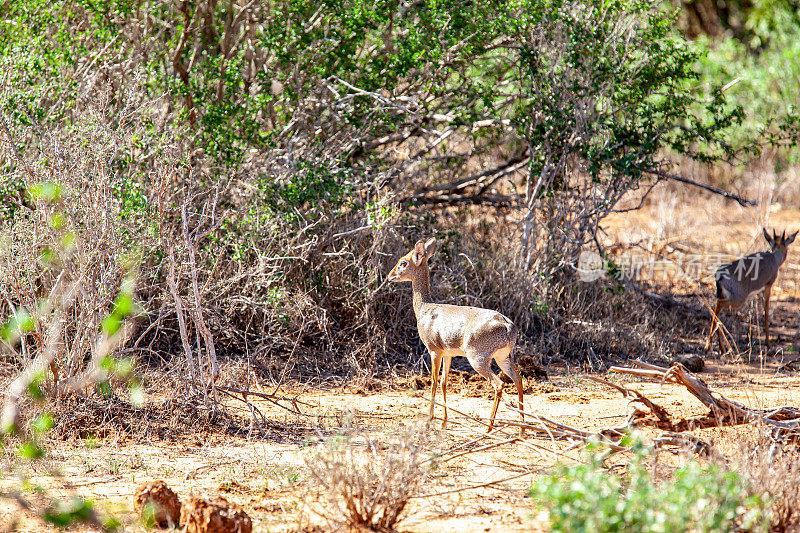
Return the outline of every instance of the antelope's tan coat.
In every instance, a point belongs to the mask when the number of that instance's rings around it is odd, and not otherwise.
[[[400,258],[388,277],[388,281],[399,282],[408,281],[412,282],[413,304],[419,336],[431,356],[432,372],[430,419],[434,417],[434,404],[440,368],[444,409],[443,428],[447,421],[446,391],[448,374],[453,356],[465,356],[476,372],[487,379],[494,389],[494,400],[489,427],[491,431],[502,394],[502,381],[491,369],[491,360],[495,360],[502,371],[512,379],[518,391],[520,411],[523,407],[523,395],[522,380],[516,371],[512,357],[517,337],[517,330],[511,320],[498,312],[483,308],[435,303],[431,299],[428,260],[433,254],[436,246],[435,238],[424,243],[421,239],[409,253]]]

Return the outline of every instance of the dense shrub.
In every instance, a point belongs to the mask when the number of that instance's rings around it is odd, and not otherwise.
[[[104,120],[102,109],[93,109],[67,127],[30,138],[23,152],[17,153],[12,160],[16,165],[8,181],[22,183],[23,191],[12,205],[16,213],[2,225],[0,271],[0,313],[4,317],[12,315],[30,315],[34,320],[17,347],[19,359],[27,363],[46,351],[56,351],[50,367],[60,380],[71,380],[97,363],[98,353],[108,350],[97,340],[100,332],[116,333],[119,325],[112,325],[107,318],[120,304],[120,292],[127,294],[125,316],[133,311],[133,289],[141,261],[153,252],[158,243],[158,225],[155,220],[128,213],[132,192],[123,190],[114,165],[114,153],[121,152],[130,141],[129,128],[112,128]],[[12,136],[12,143],[20,138]]]
[[[109,209],[84,209],[86,229],[113,219],[118,244],[143,244],[141,302],[146,311],[136,346],[183,356],[216,374],[216,354],[250,354],[262,373],[276,376],[291,372],[368,372],[410,359],[418,348],[408,305],[396,305],[381,282],[390,259],[425,232],[451,243],[444,299],[502,307],[530,337],[557,316],[574,316],[567,297],[597,290],[573,285],[571,271],[577,250],[594,236],[600,219],[613,210],[620,197],[661,171],[660,149],[666,147],[705,161],[730,154],[720,139],[740,115],[713,86],[700,96],[694,89],[698,55],[688,43],[669,34],[671,18],[646,0],[595,1],[533,0],[518,3],[294,1],[254,2],[49,2],[26,0],[0,5],[0,63],[9,74],[0,105],[9,137],[26,159],[49,141],[74,135],[92,109],[103,108],[98,120],[110,131],[131,130],[125,141],[106,145],[99,166],[106,174]],[[5,143],[0,154],[0,218],[4,234],[17,224],[27,200],[18,192],[30,184],[18,155]],[[75,176],[86,180],[79,190],[92,189],[94,177],[89,171]]]
[[[618,201],[632,190],[663,176],[670,164],[663,154],[667,150],[706,162],[732,156],[732,148],[725,142],[726,134],[742,117],[741,109],[727,104],[718,84],[697,90],[695,65],[701,53],[672,34],[671,19],[658,4],[650,1],[584,2],[534,0],[524,3],[523,14],[515,20],[514,28],[520,48],[518,68],[521,97],[515,117],[520,137],[525,140],[532,155],[526,186],[523,237],[527,263],[543,273],[545,280],[574,263],[581,247],[593,244],[599,222],[616,208]]]
[[[560,466],[556,472],[545,476],[534,483],[529,493],[549,514],[552,530],[562,532],[595,531],[602,532],[625,531],[680,531],[726,532],[739,528],[750,531],[766,531],[765,505],[758,496],[750,496],[741,478],[735,473],[713,465],[702,467],[694,460],[675,471],[668,479],[660,481],[648,471],[646,461],[648,451],[639,444],[623,476],[609,471],[603,465],[604,453],[597,453],[585,464],[574,466]]]

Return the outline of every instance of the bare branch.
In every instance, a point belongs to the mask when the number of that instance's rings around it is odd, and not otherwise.
[[[759,421],[769,425],[785,429],[800,429],[800,408],[789,406],[783,406],[767,409],[751,409],[710,390],[705,382],[686,369],[682,364],[677,363],[668,369],[638,361],[634,361],[639,368],[613,367],[609,371],[629,374],[683,385],[693,395],[705,405],[710,408],[719,426],[725,423],[732,424],[739,424],[754,421]]]
[[[723,190],[721,189],[686,178],[660,170],[645,169],[644,172],[664,178],[702,188],[716,194],[735,201],[743,207],[756,206],[757,202]]]

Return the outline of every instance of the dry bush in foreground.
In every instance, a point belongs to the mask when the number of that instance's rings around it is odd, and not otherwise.
[[[780,532],[800,530],[800,455],[795,445],[789,445],[771,437],[768,430],[762,428],[756,437],[744,443],[735,456],[734,461],[742,478],[748,482],[752,493],[765,496],[771,503],[770,531]]]
[[[0,183],[13,184],[19,189],[19,202],[9,205],[14,215],[0,220],[0,317],[30,315],[33,319],[31,327],[20,339],[19,347],[8,347],[19,366],[27,364],[43,351],[51,351],[54,355],[50,366],[56,386],[79,375],[97,361],[99,352],[108,350],[98,340],[98,332],[117,327],[106,320],[112,310],[124,304],[130,312],[134,310],[132,299],[120,302],[120,292],[132,292],[131,277],[138,274],[139,263],[155,244],[158,232],[151,222],[132,216],[128,207],[135,193],[125,189],[128,185],[116,168],[125,163],[118,154],[134,143],[135,126],[115,124],[108,117],[109,100],[107,96],[77,116],[69,127],[48,129],[35,123],[27,128],[10,129],[4,117],[0,115],[2,130],[0,146]],[[59,312],[50,313],[50,306],[61,300]]]
[[[401,519],[408,503],[425,476],[425,472],[419,459],[423,449],[424,432],[418,427],[397,435],[388,442],[379,442],[376,437],[360,432],[357,427],[351,427],[343,435],[328,440],[323,449],[306,460],[313,479],[317,482],[322,508],[316,512],[338,527],[360,527],[380,531],[391,531]]]

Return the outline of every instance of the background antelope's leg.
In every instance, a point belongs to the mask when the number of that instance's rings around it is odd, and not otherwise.
[[[764,304],[764,322],[765,344],[768,349],[770,345],[769,334],[769,305],[771,290],[772,285],[766,285],[763,292]]]

